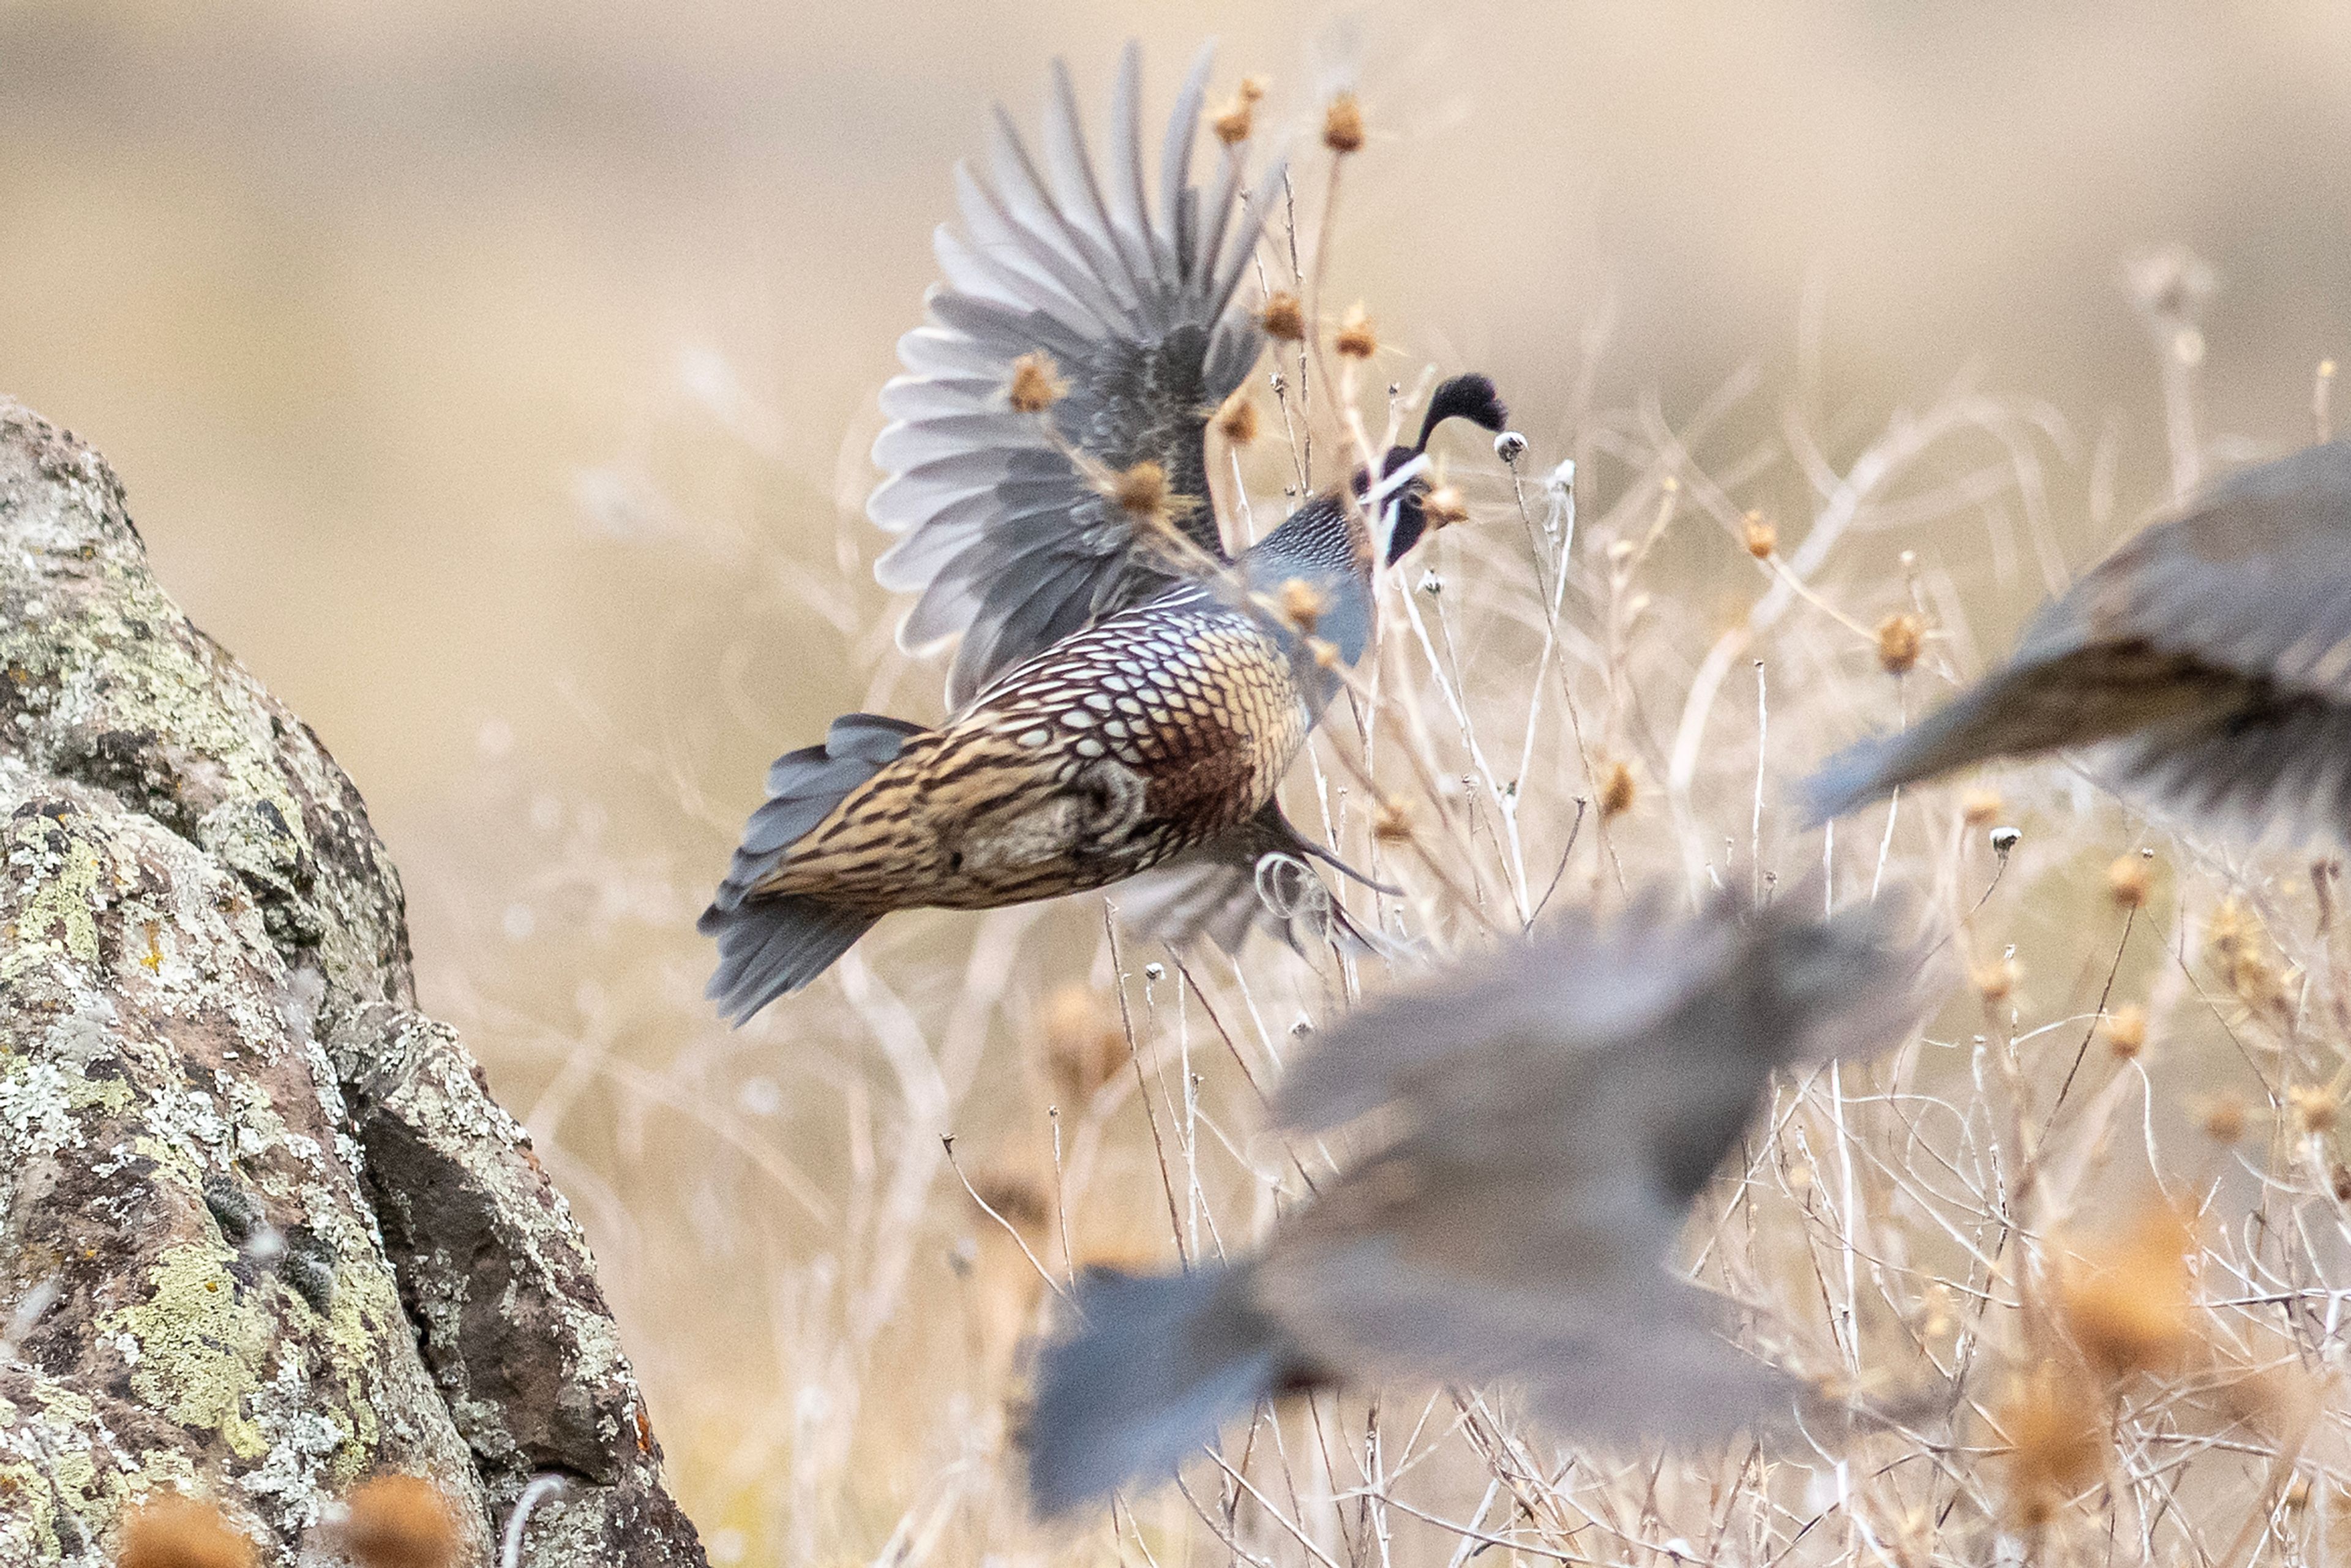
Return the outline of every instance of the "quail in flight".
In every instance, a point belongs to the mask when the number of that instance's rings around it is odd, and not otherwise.
[[[2187,818],[2218,821],[2255,836],[2273,825],[2351,840],[2351,442],[2313,447],[2224,479],[2128,542],[2039,613],[2005,665],[1908,730],[1864,742],[1833,759],[1807,785],[1812,816],[1825,821],[1906,786],[1982,761],[2098,747],[2093,768],[2103,779]]]
[[[1774,1069],[1890,1047],[1918,1013],[1917,956],[1885,943],[1865,912],[1820,924],[1782,904],[1746,915],[1725,908],[1684,922],[1630,915],[1611,929],[1575,917],[1414,992],[1364,1006],[1291,1068],[1271,1106],[1276,1126],[1317,1141],[1368,1121],[1369,1141],[1246,1257],[1157,1277],[1088,1270],[1038,1357],[1021,1433],[1034,1511],[1050,1517],[1101,1500],[1130,1482],[1156,1484],[1259,1401],[1290,1392],[1389,1381],[1522,1386],[1531,1413],[1559,1435],[1604,1441],[1701,1440],[1786,1419],[1803,1400],[1800,1382],[1729,1343],[1729,1303],[1677,1275],[1677,1247],[1694,1199],[1755,1117]]]
[[[1114,89],[1106,157],[1088,152],[1066,70],[1056,68],[1040,162],[999,110],[986,176],[957,170],[964,235],[940,229],[935,250],[946,281],[928,295],[928,321],[900,340],[904,373],[886,387],[871,517],[900,538],[875,567],[884,587],[920,594],[900,632],[910,650],[960,638],[948,683],[949,716],[935,728],[861,713],[835,720],[823,744],[783,756],[700,927],[721,949],[709,995],[736,1021],[817,977],[888,911],[911,907],[986,908],[1102,887],[1159,867],[1186,876],[1190,930],[1244,931],[1261,859],[1328,858],[1281,817],[1275,790],[1373,631],[1373,568],[1406,553],[1427,527],[1425,446],[1436,425],[1458,417],[1499,432],[1505,411],[1485,377],[1455,377],[1433,392],[1415,446],[1394,448],[1346,487],[1313,495],[1238,559],[1224,555],[1207,478],[1206,426],[1260,358],[1262,331],[1239,298],[1278,169],[1244,189],[1244,144],[1225,143],[1206,192],[1191,177],[1209,59],[1204,49],[1180,92],[1160,160],[1156,205],[1145,196],[1137,53],[1129,46]]]

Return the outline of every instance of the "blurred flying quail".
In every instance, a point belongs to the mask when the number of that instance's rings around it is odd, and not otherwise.
[[[2007,664],[1909,730],[1865,741],[1834,758],[1806,786],[1815,820],[1831,818],[1904,787],[1977,762],[2099,746],[2098,776],[2169,811],[2223,821],[2254,835],[2273,824],[2351,839],[2351,444],[2335,442],[2250,469],[2211,486],[2172,517],[2144,530],[2038,614]]]
[[[947,688],[951,715],[935,729],[862,713],[836,720],[824,744],[782,757],[701,927],[721,948],[710,995],[737,1021],[815,977],[886,912],[922,905],[979,909],[1095,888],[1160,867],[1177,878],[1159,933],[1239,939],[1258,899],[1257,871],[1266,855],[1325,858],[1281,817],[1275,789],[1372,632],[1374,560],[1399,559],[1423,533],[1426,439],[1448,417],[1501,429],[1504,411],[1485,377],[1458,377],[1436,390],[1416,446],[1395,448],[1348,490],[1314,495],[1237,561],[1223,556],[1207,476],[1206,424],[1259,359],[1262,333],[1237,297],[1259,236],[1261,207],[1243,196],[1243,147],[1227,145],[1206,198],[1189,177],[1210,57],[1204,50],[1181,90],[1161,159],[1157,211],[1144,193],[1137,53],[1129,46],[1114,89],[1108,158],[1098,170],[1085,147],[1067,73],[1057,66],[1040,166],[999,110],[987,182],[957,170],[966,239],[941,228],[935,248],[948,282],[928,296],[929,322],[900,341],[906,372],[886,387],[871,517],[902,539],[876,563],[883,586],[921,592],[900,633],[909,650],[961,637]],[[1280,189],[1278,168],[1255,189]]]
[[[1727,1304],[1676,1273],[1676,1248],[1693,1200],[1755,1115],[1773,1069],[1891,1045],[1915,1013],[1917,962],[1850,916],[1824,925],[1792,915],[1785,904],[1744,918],[1725,910],[1682,924],[1635,917],[1608,931],[1573,919],[1425,988],[1362,1008],[1290,1071],[1272,1106],[1279,1125],[1318,1139],[1370,1117],[1370,1144],[1245,1259],[1159,1277],[1089,1270],[1038,1359],[1022,1432],[1035,1510],[1050,1516],[1103,1498],[1131,1480],[1155,1485],[1262,1397],[1332,1385],[1517,1383],[1557,1433],[1603,1440],[1698,1440],[1792,1415],[1801,1385],[1727,1343]]]

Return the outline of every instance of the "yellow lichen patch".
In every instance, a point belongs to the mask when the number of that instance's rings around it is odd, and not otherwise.
[[[16,917],[7,928],[6,956],[0,958],[0,981],[14,981],[63,956],[85,966],[95,966],[99,956],[94,900],[103,862],[99,848],[84,837],[68,836],[62,851],[50,848],[49,836],[59,830],[51,819],[37,816],[18,821],[5,840],[10,877],[27,876],[31,888],[19,904]]]
[[[191,1241],[165,1251],[148,1274],[152,1293],[145,1301],[108,1314],[99,1323],[101,1338],[129,1335],[137,1351],[130,1375],[135,1394],[181,1426],[216,1431],[238,1457],[254,1461],[266,1453],[269,1445],[246,1406],[258,1386],[271,1336],[266,1313],[256,1303],[239,1301],[226,1270],[230,1254],[217,1246]]]
[[[324,1329],[329,1367],[340,1381],[350,1422],[350,1439],[329,1468],[338,1482],[351,1480],[379,1442],[375,1383],[382,1357],[382,1333],[387,1325],[402,1323],[402,1310],[391,1274],[364,1253],[355,1265],[338,1270],[336,1287]]]

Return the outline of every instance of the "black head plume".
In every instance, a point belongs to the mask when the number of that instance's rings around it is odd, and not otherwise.
[[[1411,446],[1392,446],[1383,457],[1380,476],[1384,481],[1423,455],[1435,429],[1450,419],[1464,418],[1499,434],[1507,426],[1508,413],[1490,378],[1475,372],[1451,377],[1438,385],[1429,401],[1416,443]],[[1428,486],[1418,478],[1407,481],[1395,497],[1396,517],[1385,559],[1392,565],[1416,545],[1427,525],[1422,501]],[[1368,488],[1363,476],[1358,475],[1356,487],[1359,496]]]
[[[1499,434],[1508,426],[1508,413],[1490,378],[1475,372],[1453,377],[1441,383],[1431,397],[1415,451],[1424,450],[1437,427],[1451,418],[1465,418],[1492,433]]]

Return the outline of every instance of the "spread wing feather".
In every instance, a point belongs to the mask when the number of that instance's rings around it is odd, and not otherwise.
[[[905,372],[885,387],[881,404],[892,422],[876,441],[873,458],[889,475],[869,499],[869,516],[900,538],[875,566],[883,587],[919,594],[899,633],[910,650],[962,638],[947,686],[950,705],[960,706],[995,676],[1088,623],[1163,589],[1177,569],[1139,543],[1126,517],[1088,482],[1068,450],[1112,472],[1155,461],[1176,494],[1196,499],[1181,524],[1196,545],[1222,557],[1206,476],[1205,423],[1248,374],[1263,347],[1254,319],[1234,304],[1262,223],[1257,204],[1244,201],[1241,150],[1225,151],[1205,201],[1191,174],[1211,55],[1203,49],[1178,94],[1160,156],[1156,205],[1146,189],[1138,51],[1131,44],[1121,60],[1102,160],[1090,153],[1067,69],[1056,65],[1037,154],[998,110],[983,175],[966,165],[956,172],[962,233],[942,227],[935,246],[944,280],[927,298],[929,320],[899,342]],[[1070,390],[1044,416],[1015,413],[1004,395],[1018,358],[1048,353]],[[1279,186],[1278,164],[1255,188]]]

